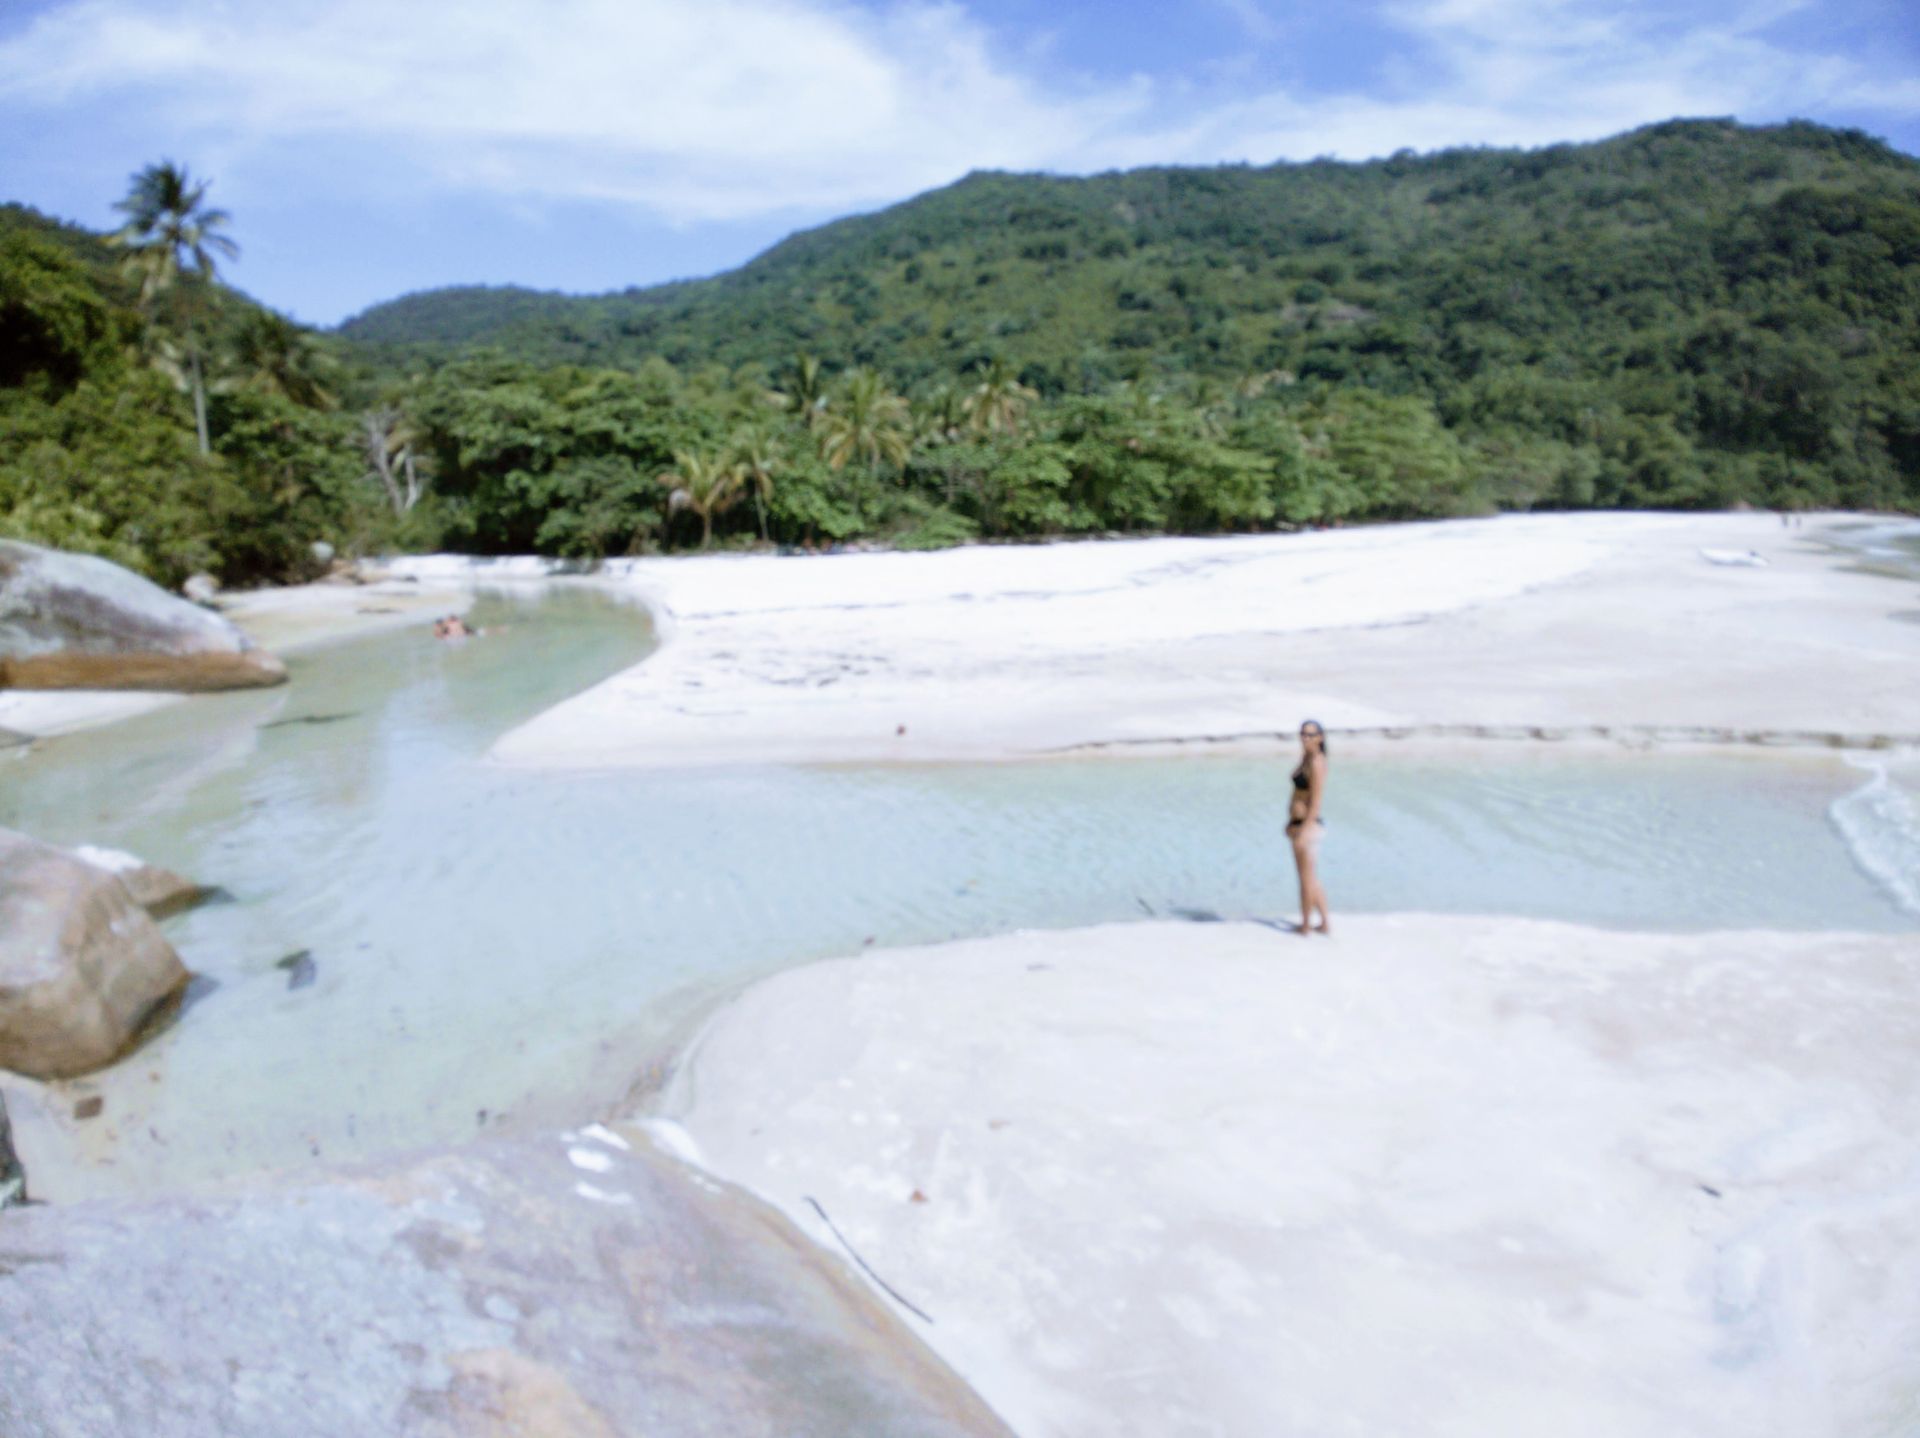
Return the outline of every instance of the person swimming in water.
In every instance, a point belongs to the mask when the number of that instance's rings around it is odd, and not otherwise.
[[[1317,873],[1317,847],[1325,821],[1321,816],[1328,764],[1325,729],[1318,721],[1308,720],[1301,726],[1302,759],[1291,775],[1292,784],[1287,831],[1300,880],[1301,919],[1297,932],[1304,936],[1313,932],[1331,934],[1325,894]],[[1319,915],[1318,925],[1312,921],[1315,910]]]

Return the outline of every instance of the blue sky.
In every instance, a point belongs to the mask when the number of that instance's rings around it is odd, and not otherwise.
[[[227,273],[236,285],[308,322],[325,324],[411,289],[478,281],[592,292],[730,268],[797,227],[899,200],[980,167],[1086,173],[1129,165],[1374,155],[1463,144],[1531,145],[1599,137],[1674,115],[1732,115],[1754,123],[1799,116],[1862,128],[1920,154],[1920,9],[1910,0],[1385,0],[1341,6],[1278,0],[458,0],[0,0],[0,196],[104,229],[132,171],[164,156],[211,180],[244,251]]]

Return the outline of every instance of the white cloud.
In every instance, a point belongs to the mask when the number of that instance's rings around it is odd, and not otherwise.
[[[1920,83],[1850,58],[1799,53],[1767,39],[1767,30],[1807,0],[1730,0],[1710,12],[1605,0],[1392,0],[1377,14],[1400,38],[1381,85],[1367,93],[1288,93],[1241,78],[1231,93],[1182,83],[1179,75],[1070,90],[1020,67],[959,4],[909,0],[878,12],[835,0],[77,0],[43,14],[0,47],[0,103],[54,111],[107,98],[151,113],[156,145],[232,159],[315,138],[406,158],[429,184],[534,202],[549,198],[613,200],[686,223],[801,210],[834,211],[903,196],[976,167],[1084,169],[1158,161],[1362,156],[1456,144],[1532,144],[1597,136],[1680,113],[1766,117],[1844,109],[1920,115]],[[1214,0],[1240,16],[1251,36],[1277,32],[1284,7],[1269,0]]]
[[[1161,158],[1249,159],[1381,156],[1402,148],[1429,150],[1460,145],[1532,145],[1597,138],[1675,116],[1728,115],[1754,120],[1847,111],[1920,116],[1920,83],[1892,69],[1877,71],[1851,58],[1803,52],[1769,40],[1765,30],[1805,7],[1805,0],[1774,0],[1677,11],[1671,5],[1600,0],[1395,0],[1381,12],[1408,43],[1375,92],[1307,95],[1272,92],[1246,96],[1195,114],[1149,139]],[[1120,150],[1136,151],[1141,140],[1129,136]]]
[[[270,5],[196,4],[175,0],[83,0],[46,14],[0,50],[0,98],[53,107],[133,89],[175,135],[267,144],[290,137],[351,137],[404,147],[444,183],[512,193],[629,200],[683,220],[724,218],[800,206],[834,206],[899,196],[978,166],[1039,167],[1125,117],[1139,99],[1127,91],[1060,99],[996,65],[984,33],[953,5],[907,4],[877,16],[844,5],[768,0],[289,0]]]

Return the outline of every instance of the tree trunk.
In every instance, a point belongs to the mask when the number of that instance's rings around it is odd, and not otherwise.
[[[210,440],[207,416],[205,388],[197,345],[193,345],[189,352],[189,375],[194,405],[199,451],[203,456],[210,455]]]
[[[363,434],[366,453],[374,474],[381,482],[396,516],[403,516],[407,509],[401,489],[392,471],[391,462],[392,456],[388,446],[389,427],[380,413],[371,413],[363,417]]]
[[[708,549],[710,543],[712,522],[711,515],[711,510],[701,510],[701,516],[703,524],[702,550]]]

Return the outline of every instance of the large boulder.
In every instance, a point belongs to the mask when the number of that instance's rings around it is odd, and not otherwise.
[[[182,989],[190,976],[151,918],[115,873],[55,847],[0,828],[0,1067],[41,1079],[70,1077],[108,1064],[129,1046],[153,1012]]]
[[[384,1438],[849,1438],[1013,1438],[1007,1427],[927,1347],[921,1332],[833,1254],[816,1248],[766,1204],[659,1154],[637,1128],[497,1140],[352,1170],[251,1179],[210,1193],[29,1208],[0,1220],[0,1432],[11,1438],[304,1438],[308,1435],[380,1435]]]
[[[284,681],[287,672],[279,659],[258,649],[233,624],[108,561],[0,539],[0,688],[45,689],[122,689],[199,691],[270,685]]]

